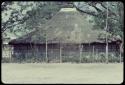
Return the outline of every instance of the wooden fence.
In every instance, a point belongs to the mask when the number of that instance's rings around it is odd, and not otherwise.
[[[49,49],[47,50],[48,63],[63,63],[67,62],[78,63],[89,63],[102,62],[102,63],[106,61],[105,54],[104,52],[98,52],[98,50],[97,50],[93,47],[92,51],[91,52],[87,52],[83,50],[79,49],[75,50],[71,50],[73,51],[67,49],[66,47],[66,49],[62,48],[54,49]],[[31,49],[31,51],[27,50],[20,51],[16,53],[13,53],[13,47],[9,45],[3,45],[2,48],[2,62],[15,62],[19,63],[24,62],[30,63],[35,62],[43,63],[46,62],[46,54],[45,49],[37,51],[39,50],[37,49]],[[109,62],[120,62],[120,57],[118,53],[109,52]],[[123,57],[121,58],[122,62],[123,62]],[[14,56],[19,56],[15,58]],[[40,52],[42,51],[44,50],[44,52]]]

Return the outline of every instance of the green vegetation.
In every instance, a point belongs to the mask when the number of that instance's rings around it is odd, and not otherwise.
[[[3,38],[7,36],[9,33],[13,33],[19,36],[23,35],[30,32],[31,31],[35,29],[39,29],[39,25],[40,26],[47,22],[53,16],[58,12],[60,8],[65,7],[70,7],[69,3],[70,4],[73,4],[77,9],[78,10],[91,16],[89,18],[88,20],[93,23],[94,23],[95,27],[93,28],[99,29],[103,29],[105,28],[106,10],[107,5],[106,2],[69,2],[62,2],[64,3],[56,2],[32,2],[34,1],[28,2],[16,1],[6,2],[8,1],[4,2],[3,2],[1,6],[2,10],[2,30],[1,30],[4,36],[3,37]],[[110,32],[114,38],[114,36],[120,36],[120,37],[122,41],[123,35],[123,26],[124,26],[123,22],[124,20],[123,15],[124,11],[123,8],[123,3],[121,2],[109,2],[109,6],[108,25],[108,32]],[[17,34],[21,33],[20,34],[20,35]]]
[[[15,63],[13,62],[18,63],[44,63],[46,62],[45,55],[44,56],[34,55],[33,57],[33,54],[30,54],[30,56],[22,54],[20,56],[18,53],[17,57],[18,56],[17,58],[5,58],[7,57],[3,58],[2,57],[2,61],[3,63],[7,63],[11,62],[9,63]],[[105,53],[100,53],[93,56],[92,54],[83,54],[81,59],[81,63],[105,63],[106,60]],[[79,56],[62,56],[62,63],[66,63],[70,62],[74,63],[78,63],[80,62],[79,60]],[[117,63],[115,62],[119,63],[120,61],[120,57],[119,54],[113,53],[109,53],[109,57],[108,59],[109,63]],[[59,57],[54,57],[54,56],[51,58],[49,58],[49,63],[54,62],[54,63],[58,63],[60,62],[59,59],[60,61]],[[122,56],[122,60],[121,62],[123,62],[123,58]]]

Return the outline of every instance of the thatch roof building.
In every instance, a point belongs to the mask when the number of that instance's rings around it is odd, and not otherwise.
[[[86,16],[85,14],[84,16],[79,13],[81,12],[79,12],[74,8],[64,8],[62,9],[49,21],[43,26],[39,28],[39,30],[34,31],[26,35],[14,40],[10,42],[11,44],[24,43],[34,43],[38,44],[45,43],[45,34],[46,36],[49,44],[50,43],[59,43],[61,40],[61,43],[80,43],[97,42],[101,42],[98,38],[99,34],[103,32],[104,31],[98,30],[93,30],[93,25],[87,21]]]
[[[83,46],[83,50],[81,51],[85,51],[87,50],[88,52],[92,52],[93,48],[92,46],[94,46],[95,45],[95,50],[97,47],[98,51],[105,51],[105,42],[99,39],[100,32],[101,33],[105,32],[101,30],[95,30],[93,29],[93,25],[86,19],[86,15],[81,15],[80,12],[77,11],[76,8],[62,8],[56,15],[52,17],[52,19],[47,22],[44,26],[40,26],[40,28],[39,29],[32,32],[17,39],[15,39],[9,42],[9,44],[14,45],[16,54],[22,52],[20,51],[17,52],[17,48],[21,48],[19,47],[21,44],[22,50],[28,50],[31,49],[26,46],[31,46],[29,45],[34,44],[38,47],[35,47],[38,48],[40,47],[42,49],[38,49],[39,52],[43,52],[47,51],[48,53],[52,51],[53,51],[51,55],[49,56],[60,56],[60,46],[64,45],[65,44],[72,44],[72,46],[64,46],[62,52],[63,50],[62,54],[64,53],[65,57],[67,55],[66,53],[67,49],[73,52],[72,56],[75,56],[75,54],[78,54],[77,57],[79,54],[79,45],[81,45],[85,44],[85,46]],[[117,45],[114,40],[113,42],[110,42],[111,44],[112,51],[117,51]],[[48,50],[46,50],[46,44],[48,44]],[[91,43],[93,45],[91,46],[90,45]],[[57,54],[58,55],[53,55],[53,54]],[[93,44],[93,43],[97,43],[97,44]],[[49,50],[50,48],[51,50],[51,51]],[[57,48],[59,50],[56,50]],[[27,51],[25,51],[26,54]],[[47,54],[45,55],[50,55],[48,54]],[[45,56],[44,54],[43,56]],[[26,47],[28,48],[25,48]]]

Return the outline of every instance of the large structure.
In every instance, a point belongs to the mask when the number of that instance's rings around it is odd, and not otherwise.
[[[62,8],[56,15],[52,17],[52,19],[48,21],[45,25],[40,27],[40,29],[34,31],[17,39],[14,39],[8,43],[14,46],[14,53],[13,58],[20,61],[27,60],[32,58],[36,60],[37,62],[38,60],[41,62],[45,61],[50,62],[59,62],[70,61],[85,62],[83,57],[89,54],[90,55],[94,55],[98,54],[102,52],[104,53],[105,51],[105,41],[100,39],[99,35],[105,32],[101,30],[94,30],[93,27],[92,23],[88,22],[86,18],[87,15],[82,15],[74,8]],[[109,53],[118,53],[119,51],[119,45],[117,42],[117,40],[113,40],[113,39],[109,41]]]

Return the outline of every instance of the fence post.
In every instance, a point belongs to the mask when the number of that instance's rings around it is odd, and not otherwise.
[[[95,48],[93,44],[93,60],[95,56]]]
[[[10,61],[12,64],[12,48],[10,48]]]
[[[47,57],[48,53],[47,50],[48,52],[48,47],[47,38],[46,40],[46,64],[48,61],[48,55]]]
[[[121,62],[121,50],[120,52],[120,64]]]
[[[122,58],[123,49],[122,46],[123,48],[123,43],[120,43],[119,47],[120,55],[120,64],[122,61],[121,57]]]
[[[106,44],[106,62],[108,65],[108,53],[109,55],[108,50],[108,41]]]
[[[79,62],[81,63],[82,52],[83,46],[81,45],[79,45],[80,53],[80,57]]]
[[[62,63],[62,47],[60,45],[60,63]]]

